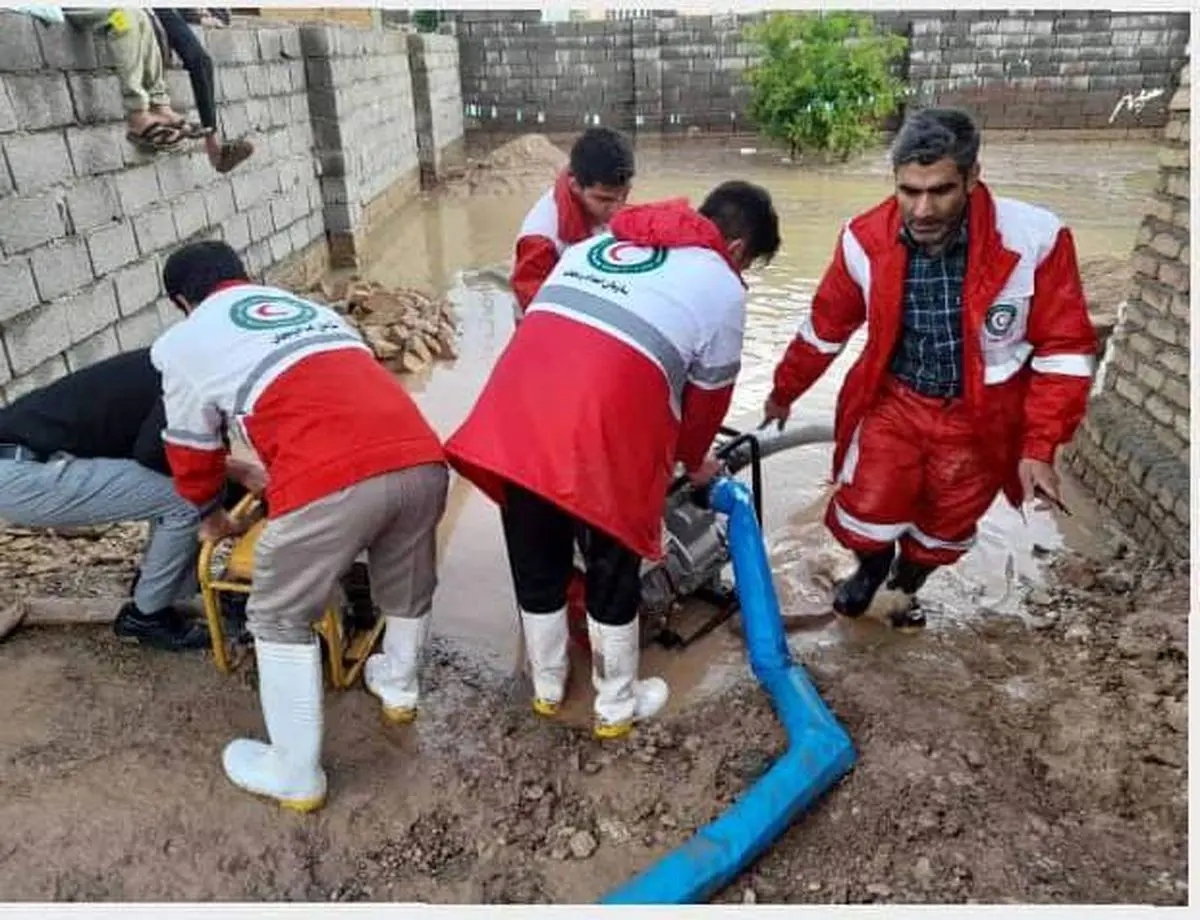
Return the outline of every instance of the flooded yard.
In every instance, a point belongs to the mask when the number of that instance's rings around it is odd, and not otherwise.
[[[285,814],[232,788],[220,770],[220,748],[233,736],[262,731],[252,676],[222,677],[206,655],[167,656],[120,645],[106,629],[22,630],[0,645],[0,695],[8,705],[0,741],[0,900],[371,900],[459,902],[589,902],[682,841],[723,809],[783,750],[783,734],[747,670],[737,636],[721,629],[684,653],[649,650],[643,668],[668,678],[674,694],[665,718],[625,743],[603,747],[586,734],[587,673],[576,668],[568,725],[535,721],[518,670],[516,617],[496,509],[456,479],[442,533],[441,579],[422,715],[412,727],[383,726],[376,701],[360,690],[327,694],[325,766],[330,780],[329,804],[311,817]],[[794,648],[859,749],[859,766],[720,898],[748,902],[1187,902],[1187,584],[1178,574],[1144,563],[1069,482],[1070,527],[1046,516],[993,507],[973,553],[929,582],[930,630],[905,638],[868,625],[850,629],[826,618],[829,580],[849,563],[819,525],[829,472],[829,447],[813,445],[766,461],[766,534],[786,615],[810,624],[793,634]],[[774,364],[802,318],[842,222],[889,194],[889,170],[881,154],[835,169],[796,168],[771,155],[690,141],[639,146],[636,201],[684,194],[696,202],[718,181],[739,176],[768,186],[781,216],[784,246],[774,265],[751,278],[750,323],[731,424],[754,427]],[[364,273],[371,279],[447,291],[463,323],[458,358],[411,382],[421,406],[444,436],[461,421],[512,331],[512,302],[487,268],[506,262],[522,216],[550,179],[489,193],[428,195],[377,232]],[[1025,142],[985,145],[983,175],[996,191],[1052,207],[1072,226],[1082,258],[1124,262],[1132,248],[1156,161],[1150,144]],[[854,347],[796,407],[800,415],[827,416]]]

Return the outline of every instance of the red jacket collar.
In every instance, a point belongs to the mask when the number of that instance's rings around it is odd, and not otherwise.
[[[690,207],[686,198],[676,198],[653,203],[625,207],[615,216],[611,224],[612,233],[617,239],[643,246],[666,248],[699,247],[708,248],[722,257],[745,287],[740,271],[731,258],[726,241],[716,225]]]

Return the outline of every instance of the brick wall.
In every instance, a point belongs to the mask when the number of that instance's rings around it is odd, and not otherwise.
[[[1185,559],[1189,554],[1190,411],[1189,406],[1190,331],[1190,182],[1188,149],[1191,92],[1185,63],[1177,91],[1168,102],[1169,120],[1164,133],[1158,184],[1141,228],[1133,256],[1135,272],[1132,292],[1112,337],[1088,417],[1066,457],[1072,469],[1145,545]]]
[[[224,30],[196,30],[215,62],[219,127],[229,137],[248,135],[257,147],[254,156],[225,177],[214,172],[198,142],[179,152],[143,155],[126,140],[120,90],[103,40],[66,25],[44,25],[25,15],[0,11],[0,404],[117,351],[149,344],[178,315],[161,294],[161,262],[182,240],[222,237],[240,252],[252,273],[271,279],[320,271],[334,255],[353,263],[358,241],[374,220],[410,201],[418,188],[417,111],[428,112],[430,162],[443,162],[461,132],[461,108],[447,75],[455,58],[439,36],[432,44],[430,95],[414,97],[407,35],[391,30],[253,21]],[[172,68],[167,75],[173,105],[185,113],[194,107],[186,72]],[[423,47],[415,58],[425,68]]]
[[[428,186],[435,184],[449,168],[459,165],[464,160],[464,123],[458,42],[451,34],[409,34],[408,39],[409,57],[414,89],[417,142],[422,174],[422,184]]]
[[[148,344],[177,315],[161,294],[161,259],[182,240],[205,235],[221,235],[240,251],[253,271],[263,272],[321,238],[320,198],[310,156],[311,134],[296,29],[219,30],[204,37],[219,71],[218,104],[223,128],[236,135],[251,129],[258,152],[229,177],[216,174],[201,150],[145,156],[126,141],[120,92],[103,41],[68,26],[41,24],[24,15],[0,12],[0,365],[0,400],[7,402],[72,370],[119,351]],[[168,74],[173,103],[183,112],[192,106],[190,87],[183,71]]]
[[[418,184],[419,172],[412,85],[405,34],[394,30],[368,30],[326,25],[303,25],[300,34],[308,76],[308,93],[324,202],[324,216],[335,264],[353,263],[358,239],[370,222],[412,195]]]
[[[919,103],[932,102],[959,106],[972,112],[984,128],[1088,128],[1162,126],[1188,40],[1188,13],[1114,13],[1106,11],[1073,10],[1036,12],[1019,16],[999,11],[956,12],[951,16],[916,18],[911,32],[909,76]]]
[[[760,15],[675,16],[605,21],[542,23],[535,14],[475,12],[458,15],[464,104],[468,110],[468,129],[502,132],[518,130],[574,131],[596,121],[625,129],[730,132],[750,129],[745,114],[748,97],[742,73],[756,58],[756,48],[744,38],[744,27]],[[910,35],[910,57],[902,66],[920,103],[942,102],[970,107],[987,127],[1129,128],[1162,126],[1187,39],[1189,14],[1120,14],[1079,11],[1030,12],[1018,18],[1000,10],[961,13],[875,14],[883,27]],[[1110,122],[1110,116],[1127,93],[1129,97]]]

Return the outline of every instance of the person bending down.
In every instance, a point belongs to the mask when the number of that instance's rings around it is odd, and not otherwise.
[[[323,703],[321,652],[313,630],[338,579],[364,549],[367,553],[372,595],[386,617],[382,651],[369,659],[364,673],[368,689],[381,699],[385,716],[398,722],[415,718],[419,695],[418,669],[428,633],[436,576],[436,527],[445,509],[448,475],[439,439],[399,383],[379,364],[359,335],[336,312],[273,287],[252,284],[238,255],[224,242],[206,241],[183,246],[168,257],[163,270],[164,290],[187,317],[156,340],[150,355],[162,375],[167,427],[163,439],[177,490],[199,510],[203,538],[220,538],[235,527],[218,502],[225,465],[222,426],[231,424],[265,468],[267,523],[256,544],[254,579],[246,612],[257,659],[260,699],[269,742],[233,740],[222,754],[225,773],[236,786],[302,812],[322,806],[327,791],[322,761]]]
[[[660,678],[638,680],[642,559],[662,557],[662,515],[677,460],[699,485],[714,476],[718,464],[707,455],[729,405],[740,362],[747,294],[741,273],[758,260],[770,260],[780,245],[777,216],[767,191],[745,182],[726,182],[712,191],[697,211],[680,200],[626,208],[612,220],[612,234],[599,234],[567,249],[537,293],[464,423],[446,443],[450,463],[499,505],[534,687],[534,711],[553,716],[564,697],[568,663],[567,593],[577,536],[586,558],[587,623],[591,647],[596,737],[611,738],[627,734],[635,721],[651,718],[667,703],[669,688]]]

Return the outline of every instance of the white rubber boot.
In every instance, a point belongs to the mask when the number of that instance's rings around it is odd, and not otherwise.
[[[568,652],[569,629],[566,608],[549,613],[531,613],[521,610],[520,614],[534,690],[533,708],[536,714],[548,717],[556,715],[564,698],[569,665]]]
[[[381,652],[370,656],[364,668],[364,681],[368,690],[382,701],[384,718],[391,722],[403,724],[411,722],[416,718],[419,695],[419,671],[432,617],[427,614],[418,618],[387,617]]]
[[[223,756],[224,771],[234,784],[251,793],[274,799],[283,807],[300,812],[315,811],[325,803],[326,778],[320,763],[323,727],[323,689],[320,648],[316,642],[300,645],[255,641],[260,699],[269,743],[239,738],[226,746]]]
[[[599,623],[589,616],[588,628],[592,654],[593,683],[596,693],[594,706],[596,719],[594,734],[598,739],[612,739],[627,736],[635,722],[650,719],[663,709],[669,698],[669,688],[665,681],[656,677],[637,680],[640,655],[638,618],[623,626],[612,626]]]

